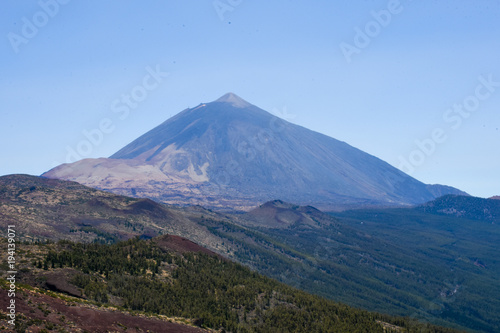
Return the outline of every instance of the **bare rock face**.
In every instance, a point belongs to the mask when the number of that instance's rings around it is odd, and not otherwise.
[[[453,188],[436,185],[428,186],[407,175],[383,161],[340,141],[283,120],[249,103],[232,93],[228,93],[214,102],[201,104],[194,108],[186,109],[135,140],[108,158],[82,160],[71,164],[64,164],[44,173],[44,177],[76,181],[85,185],[126,195],[151,198],[161,202],[177,204],[198,204],[213,208],[248,209],[268,200],[278,199],[299,204],[309,204],[328,210],[351,207],[383,205],[406,205],[422,203],[444,194],[465,194]]]

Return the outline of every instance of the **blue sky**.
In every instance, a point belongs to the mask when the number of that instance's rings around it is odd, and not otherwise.
[[[15,173],[40,174],[67,160],[69,151],[81,148],[81,157],[107,157],[137,137],[185,108],[212,101],[230,91],[258,106],[290,121],[346,142],[386,161],[426,183],[440,183],[457,187],[473,195],[485,197],[500,194],[500,62],[500,1],[409,1],[336,1],[260,0],[106,1],[42,0],[38,1],[3,1],[0,5],[0,98],[1,118],[0,126],[1,154],[0,175]],[[78,146],[100,127],[106,131],[88,147]],[[126,105],[123,97],[134,93],[137,99]],[[156,71],[156,80],[149,74]]]

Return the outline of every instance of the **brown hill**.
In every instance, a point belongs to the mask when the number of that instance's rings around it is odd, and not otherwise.
[[[240,219],[241,223],[257,227],[283,229],[301,225],[310,228],[319,228],[326,225],[334,225],[338,223],[334,218],[327,215],[312,206],[300,206],[284,202],[280,200],[274,200],[261,205],[245,214],[241,215]]]
[[[214,252],[209,250],[193,242],[188,239],[178,236],[174,235],[165,235],[157,237],[153,240],[161,249],[167,251],[172,251],[178,253],[183,254],[187,252],[199,252],[211,255],[220,256]]]

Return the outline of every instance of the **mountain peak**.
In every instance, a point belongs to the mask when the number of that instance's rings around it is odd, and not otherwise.
[[[252,105],[235,94],[231,92],[229,92],[218,99],[214,102],[227,103],[228,103],[236,107],[241,108],[245,108],[250,106]]]
[[[110,159],[83,160],[70,165],[60,166],[44,174],[45,177],[66,179],[127,195],[146,197],[172,204],[198,204],[212,207],[246,209],[271,199],[279,199],[301,205],[311,204],[320,209],[329,210],[380,205],[399,205],[420,204],[445,194],[464,194],[452,188],[426,185],[407,175],[383,161],[335,139],[279,119],[268,112],[245,101],[233,93],[228,93],[213,102],[201,104],[194,108],[185,110],[146,133],[112,155]],[[278,206],[287,204],[276,201],[270,205]]]

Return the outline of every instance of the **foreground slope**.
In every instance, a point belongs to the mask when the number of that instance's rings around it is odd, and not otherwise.
[[[18,293],[23,311],[18,314],[18,329],[22,324],[24,328],[69,329],[75,332],[78,328],[94,331],[202,332],[193,326],[224,332],[382,332],[389,330],[411,332],[453,332],[453,330],[418,323],[408,319],[387,316],[355,309],[310,295],[264,277],[242,266],[209,254],[201,253],[199,247],[193,251],[170,251],[171,240],[163,236],[147,242],[136,239],[111,245],[79,244],[65,241],[55,244],[26,245],[23,254],[20,280],[26,284]],[[81,293],[78,298],[65,296],[69,285]],[[5,286],[2,282],[0,293],[0,303],[5,304]],[[47,288],[55,291],[42,294]],[[192,326],[179,324],[183,322]]]
[[[75,181],[93,187],[127,195],[152,198],[166,203],[187,204],[199,204],[210,207],[245,209],[276,198],[286,201],[312,205],[329,210],[352,206],[402,205],[423,203],[443,194],[464,194],[450,187],[424,184],[398,170],[385,162],[345,143],[280,119],[230,93],[213,102],[201,104],[194,108],[185,110],[138,138],[108,158],[88,159],[59,166],[47,172],[42,176]]]

